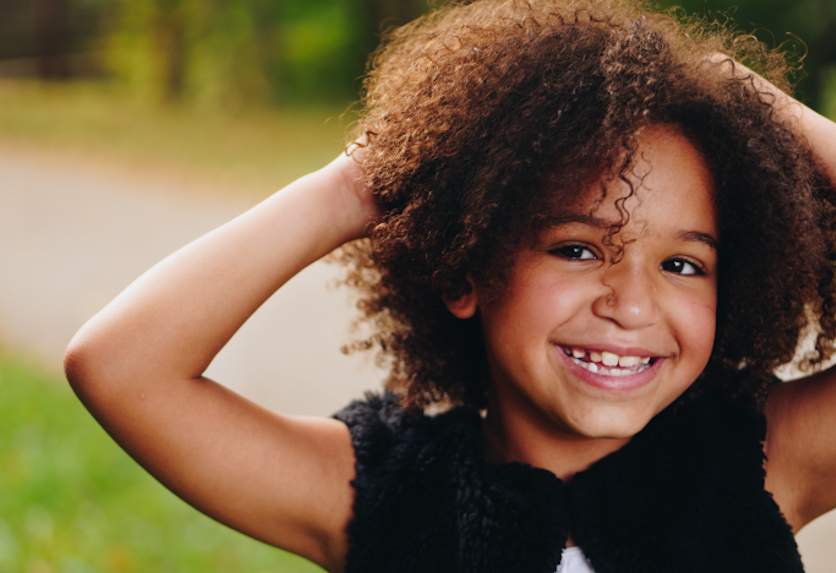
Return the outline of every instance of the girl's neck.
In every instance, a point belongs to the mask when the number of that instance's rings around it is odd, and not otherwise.
[[[489,392],[489,408],[482,427],[485,444],[485,456],[488,463],[522,462],[532,466],[547,469],[566,482],[576,473],[586,469],[595,462],[622,447],[630,439],[592,438],[576,434],[543,417],[540,412],[533,411],[521,414],[520,408],[505,408],[494,392]]]

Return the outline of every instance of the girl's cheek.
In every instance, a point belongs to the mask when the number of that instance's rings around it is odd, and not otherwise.
[[[695,345],[700,348],[707,361],[713,347],[716,333],[716,303],[702,303],[694,306],[689,320],[695,341]]]

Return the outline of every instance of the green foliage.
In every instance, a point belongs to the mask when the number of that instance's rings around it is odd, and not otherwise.
[[[212,108],[244,108],[252,104],[323,101],[345,105],[356,98],[367,56],[377,45],[382,30],[412,20],[430,7],[445,4],[447,0],[67,0],[71,51],[96,51],[103,56],[106,72],[149,100],[185,101]],[[704,14],[713,19],[734,21],[739,29],[753,32],[770,46],[782,46],[796,63],[803,60],[804,72],[799,75],[799,93],[806,102],[821,109],[829,75],[828,69],[836,64],[836,0],[655,0],[663,9],[681,5],[690,14]],[[11,38],[20,45],[34,42],[34,30],[25,0],[11,0],[10,7],[0,11],[10,23],[0,23],[0,53],[14,54]]]
[[[107,66],[114,75],[153,99],[188,99],[215,106],[239,106],[255,101],[283,102],[317,100],[346,102],[356,97],[356,78],[362,73],[366,56],[376,42],[375,35],[379,23],[364,14],[377,6],[376,14],[386,17],[392,10],[384,0],[244,0],[222,2],[215,0],[111,0],[104,30]],[[412,0],[407,19],[417,16],[426,5]]]
[[[109,70],[137,92],[154,99],[172,100],[187,97],[219,107],[239,105],[244,102],[263,101],[270,97],[271,83],[270,70],[271,60],[277,52],[272,25],[257,26],[249,4],[242,2],[219,3],[208,0],[153,0],[138,2],[127,0],[114,0],[113,13],[108,27],[105,53]]]
[[[333,4],[329,6],[323,6],[320,12],[288,20],[284,27],[284,79],[286,83],[285,99],[294,100],[311,96],[327,99],[342,95],[348,99],[357,99],[351,89],[353,80],[361,71],[361,62],[348,60],[344,54],[349,50],[352,42],[351,31],[346,24],[349,18],[344,5]]]
[[[129,573],[133,572],[186,573],[238,572],[243,573],[281,572],[314,573],[321,569],[299,558],[260,543],[228,529],[193,510],[151,478],[110,439],[75,398],[64,381],[48,376],[25,362],[0,355],[0,486],[0,571],[12,573]]]

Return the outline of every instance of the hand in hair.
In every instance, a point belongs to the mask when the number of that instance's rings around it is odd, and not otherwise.
[[[828,177],[832,184],[836,188],[836,124],[784,92],[767,80],[744,65],[719,52],[710,58],[712,63],[720,66],[720,73],[727,77],[750,80],[752,89],[756,90],[767,103],[773,105],[776,112],[786,121],[792,122],[794,132],[806,141],[817,160],[821,169]]]

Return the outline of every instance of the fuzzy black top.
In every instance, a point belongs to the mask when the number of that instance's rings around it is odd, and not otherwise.
[[[345,573],[399,572],[554,573],[570,530],[597,573],[798,572],[804,571],[790,528],[764,485],[762,441],[766,430],[765,418],[750,407],[708,394],[693,402],[667,408],[625,446],[574,476],[566,485],[549,471],[518,463],[491,465],[484,461],[479,414],[457,409],[434,417],[407,416],[392,393],[356,401],[335,416],[350,427],[356,458],[354,517],[348,528],[350,544]]]

